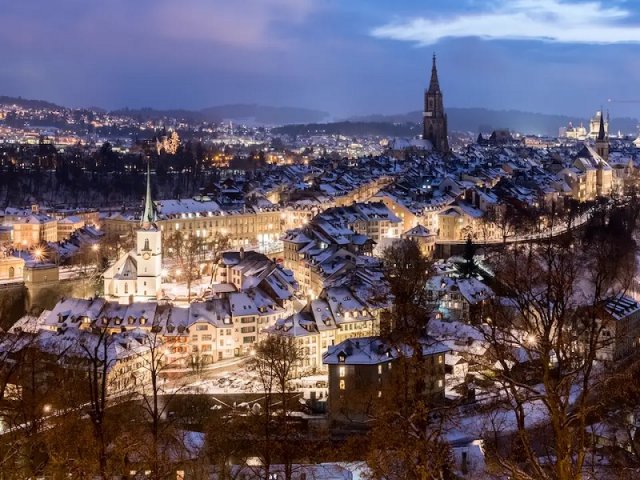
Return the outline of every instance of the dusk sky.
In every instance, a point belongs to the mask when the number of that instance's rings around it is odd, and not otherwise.
[[[404,112],[421,109],[423,90],[428,83],[432,52],[436,52],[446,106],[509,109],[588,116],[603,104],[615,116],[639,116],[640,103],[607,103],[607,99],[640,100],[640,0],[525,0],[124,0],[88,1],[84,0],[0,0],[2,27],[0,31],[0,94],[48,100],[71,106],[197,108],[230,103],[259,103],[265,105],[311,107],[329,112],[336,118],[355,114]]]

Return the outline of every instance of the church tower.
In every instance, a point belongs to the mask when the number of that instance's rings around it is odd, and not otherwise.
[[[609,151],[609,145],[608,136],[606,132],[604,120],[604,111],[600,116],[600,120],[599,129],[595,144],[596,153],[606,162],[608,161]]]
[[[146,298],[156,298],[157,295],[161,288],[162,250],[161,233],[155,223],[157,218],[151,196],[150,167],[148,163],[147,174],[147,180],[144,211],[141,219],[140,226],[136,234],[136,251],[137,275],[136,296]]]
[[[434,53],[429,87],[425,92],[424,103],[423,126],[423,139],[429,140],[432,143],[434,151],[441,153],[449,153],[449,148],[447,130],[447,117],[444,111],[442,93],[440,89],[436,64],[436,57]]]

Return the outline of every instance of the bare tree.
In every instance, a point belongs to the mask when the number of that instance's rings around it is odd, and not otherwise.
[[[221,253],[230,248],[231,244],[230,238],[228,235],[224,235],[217,231],[216,231],[214,235],[207,238],[208,259],[211,272],[211,283],[213,283]]]
[[[382,256],[388,288],[387,294],[393,299],[392,314],[392,336],[400,341],[407,339],[417,340],[420,336],[425,334],[430,311],[430,302],[425,287],[432,270],[432,263],[422,252],[418,243],[413,240],[403,239],[385,249]]]
[[[449,409],[444,407],[441,398],[433,395],[432,388],[437,371],[444,377],[443,365],[434,364],[430,352],[435,343],[427,337],[427,329],[433,303],[426,293],[426,283],[431,273],[432,265],[413,241],[401,241],[386,250],[383,255],[386,276],[393,301],[391,316],[394,329],[386,339],[387,349],[395,359],[384,384],[367,387],[372,390],[365,396],[371,403],[370,413],[371,427],[367,435],[368,450],[366,456],[372,478],[394,479],[401,478],[420,480],[449,478],[451,467],[449,447],[442,437],[443,428]]]
[[[256,429],[252,423],[253,415],[241,415],[231,411],[225,411],[221,408],[212,411],[205,424],[206,442],[206,453],[207,463],[215,466],[218,480],[233,480],[244,465],[251,454],[252,443],[249,441],[252,437],[247,436],[247,432],[252,432]]]
[[[269,478],[272,466],[276,457],[284,466],[285,480],[291,480],[296,453],[300,454],[300,444],[295,444],[295,439],[299,438],[299,434],[292,424],[290,414],[293,408],[293,387],[291,383],[296,365],[301,361],[301,352],[294,339],[282,336],[269,336],[257,345],[255,355],[250,359],[250,364],[257,374],[264,391],[265,396],[262,409],[258,410],[259,415],[255,415],[259,450],[262,461],[261,471],[264,475],[265,480]]]
[[[134,248],[134,244],[135,236],[133,231],[133,227],[130,229],[123,233],[117,232],[110,233],[105,236],[101,242],[101,250],[103,255],[107,257],[107,260],[114,261],[121,257],[125,253]]]
[[[38,435],[43,427],[43,419],[47,412],[47,385],[42,382],[39,372],[41,365],[35,352],[30,347],[35,343],[35,336],[29,333],[3,333],[0,343],[1,352],[0,381],[0,447],[0,472],[7,472],[0,474],[0,478],[18,478],[41,473],[44,463],[39,446]],[[8,472],[14,472],[16,476],[10,476]]]
[[[143,431],[150,436],[150,441],[143,450],[145,460],[149,462],[152,478],[157,479],[166,478],[171,472],[170,457],[185,453],[185,447],[174,422],[166,418],[167,410],[176,396],[180,394],[184,383],[169,382],[167,371],[175,366],[170,362],[167,353],[167,347],[163,341],[162,336],[154,329],[143,337],[143,345],[148,348],[148,354],[142,360],[142,367],[145,372],[145,381],[140,387],[143,416]]]
[[[514,478],[574,480],[582,479],[590,437],[586,427],[594,406],[589,402],[590,394],[599,388],[603,378],[596,366],[596,361],[613,340],[606,334],[610,326],[604,319],[603,306],[608,299],[617,298],[624,293],[635,270],[635,246],[630,231],[616,227],[616,215],[609,213],[603,223],[581,235],[571,231],[559,239],[548,238],[540,244],[521,245],[506,251],[495,265],[497,287],[503,295],[490,306],[490,324],[478,327],[490,347],[487,368],[491,369],[502,403],[501,407],[511,412],[515,421],[511,449],[495,451],[499,464]],[[545,432],[544,442],[539,436]],[[490,366],[495,361],[499,368]]]

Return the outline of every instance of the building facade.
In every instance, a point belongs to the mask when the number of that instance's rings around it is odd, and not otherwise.
[[[348,339],[330,348],[323,357],[323,362],[328,366],[329,378],[329,418],[332,423],[343,423],[364,427],[374,414],[376,403],[385,397],[394,395],[394,376],[396,370],[401,371],[400,362],[411,362],[414,350],[404,345],[396,346],[384,341],[379,337],[364,337],[366,338]],[[436,403],[444,401],[445,381],[445,354],[450,350],[441,343],[426,339],[422,339],[419,346],[422,367],[414,380],[421,396],[427,401]]]

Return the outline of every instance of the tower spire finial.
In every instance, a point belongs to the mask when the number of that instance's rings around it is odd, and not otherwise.
[[[428,91],[432,93],[440,92],[436,61],[436,55],[434,51],[432,59],[432,67],[430,83]]]
[[[143,215],[141,221],[141,226],[146,228],[156,221],[156,216],[155,211],[151,197],[150,167],[150,159],[148,159],[147,166],[147,177],[145,202]]]

